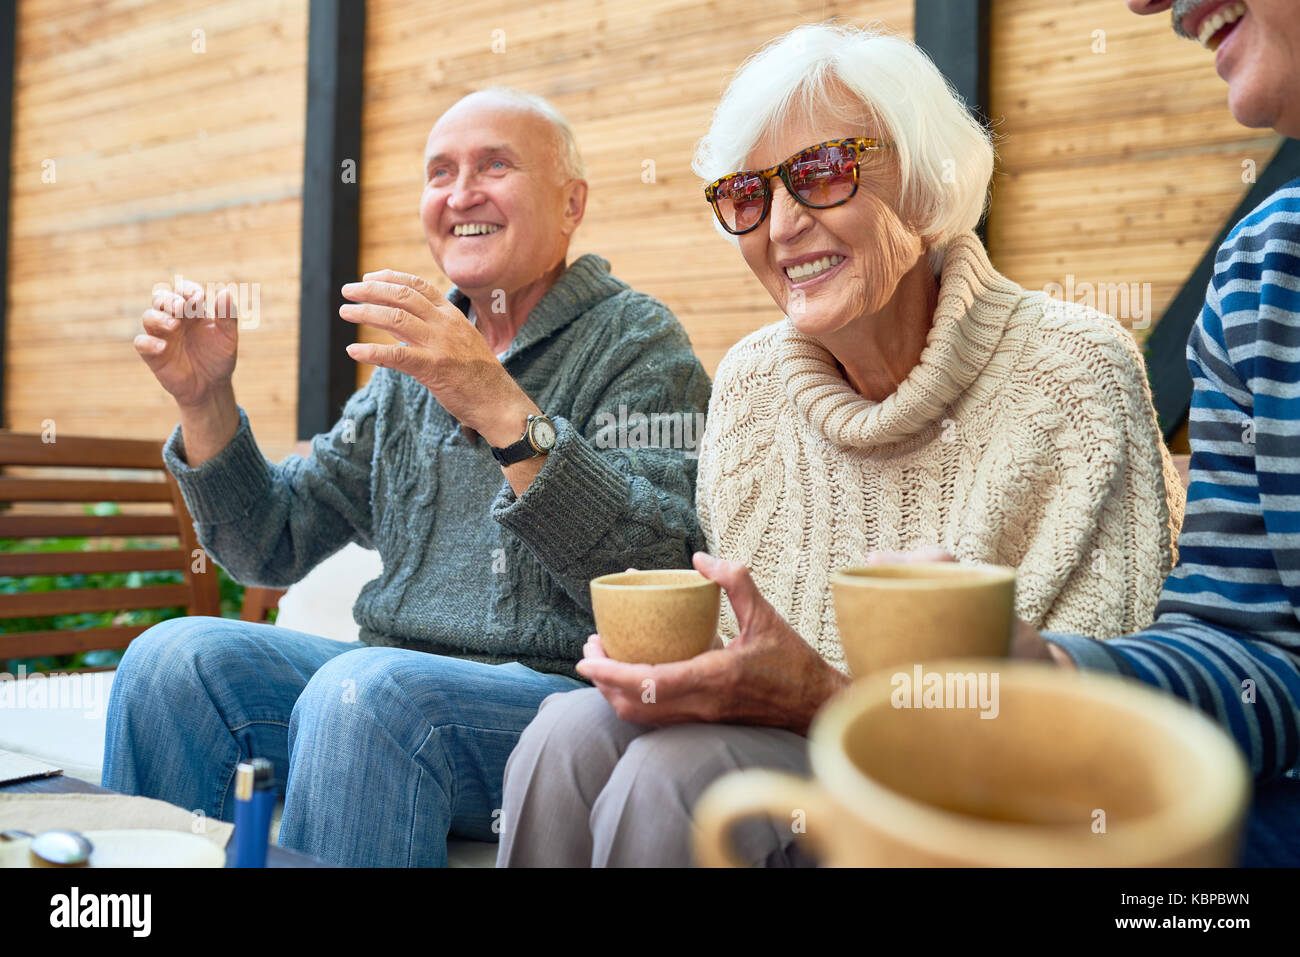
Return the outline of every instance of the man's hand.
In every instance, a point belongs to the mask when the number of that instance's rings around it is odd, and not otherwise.
[[[607,658],[597,635],[590,636],[577,670],[601,691],[620,718],[634,723],[667,724],[690,722],[719,722],[784,727],[805,735],[815,713],[828,698],[848,684],[849,679],[824,661],[763,598],[743,564],[718,560],[704,553],[697,553],[692,562],[699,572],[725,589],[739,624],[739,634],[727,647],[710,650],[686,661],[659,665],[628,664]]]
[[[239,428],[239,416],[232,380],[237,354],[238,326],[235,299],[227,289],[217,293],[209,316],[202,285],[183,280],[175,291],[160,289],[153,293],[152,306],[142,314],[144,332],[133,339],[133,345],[165,390],[175,399],[180,413],[186,463],[195,469],[224,450]]]
[[[520,440],[528,415],[542,413],[501,364],[482,335],[437,289],[420,277],[391,270],[382,270],[364,275],[363,281],[342,286],[343,295],[355,303],[340,306],[341,318],[385,330],[406,345],[354,343],[347,347],[348,354],[356,360],[386,367],[408,374],[423,384],[453,417],[498,448]]]
[[[223,290],[215,297],[211,316],[204,301],[204,289],[199,283],[186,280],[174,291],[159,289],[152,294],[152,307],[142,313],[143,332],[135,337],[133,345],[163,387],[182,409],[201,407],[230,387],[237,356],[238,327],[235,300],[228,290]]]
[[[1050,661],[1067,670],[1076,670],[1077,666],[1069,655],[1057,645],[1045,641],[1034,627],[1017,618],[1010,657],[1017,659]]]

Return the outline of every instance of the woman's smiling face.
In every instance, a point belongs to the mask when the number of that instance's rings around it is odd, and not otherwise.
[[[868,152],[861,162],[858,191],[846,204],[826,209],[811,209],[794,200],[779,177],[771,179],[772,200],[768,217],[752,231],[736,238],[749,267],[800,332],[814,336],[829,334],[881,309],[891,299],[900,279],[915,265],[925,246],[904,222],[896,208],[901,190],[897,159],[889,150]],[[745,169],[766,169],[815,144],[833,139],[862,135],[880,137],[880,131],[867,124],[847,130],[842,121],[797,117],[769,132],[746,158]]]

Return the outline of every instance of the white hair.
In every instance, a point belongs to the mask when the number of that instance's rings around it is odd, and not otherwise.
[[[495,96],[507,100],[521,108],[539,115],[550,123],[555,129],[560,171],[566,180],[586,179],[586,172],[572,129],[562,114],[543,97],[505,86],[492,86],[476,92]]]
[[[925,53],[907,39],[871,28],[826,23],[800,25],[747,58],[734,76],[715,111],[708,131],[697,145],[692,168],[706,183],[745,167],[745,159],[765,135],[800,114],[846,122],[845,137],[865,119],[875,120],[881,138],[894,143],[902,179],[897,211],[918,235],[931,238],[931,264],[937,269],[949,240],[977,225],[985,209],[994,162],[993,139]],[[845,106],[842,93],[846,88],[857,102]],[[737,239],[719,228],[733,244]]]

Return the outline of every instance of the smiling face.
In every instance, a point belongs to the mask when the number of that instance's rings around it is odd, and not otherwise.
[[[586,186],[579,180],[564,182],[557,131],[543,116],[492,94],[473,94],[459,101],[438,120],[428,138],[425,154],[425,184],[420,203],[420,218],[432,256],[449,279],[468,295],[487,295],[500,288],[508,295],[537,280],[564,260],[570,238],[582,218]]]
[[[1130,9],[1143,15],[1171,11],[1175,33],[1196,40],[1215,53],[1215,69],[1229,85],[1229,106],[1235,118],[1246,127],[1271,128],[1284,135],[1300,136],[1300,103],[1294,92],[1300,87],[1300,20],[1294,0],[1127,0]]]
[[[747,264],[800,332],[817,337],[828,335],[880,310],[892,297],[900,279],[914,266],[924,250],[922,240],[904,223],[897,211],[900,183],[896,159],[888,150],[868,153],[861,163],[858,191],[846,204],[822,210],[807,208],[793,199],[778,176],[771,179],[772,199],[769,215],[757,228],[736,238]],[[745,169],[768,169],[806,147],[832,139],[861,135],[879,137],[880,131],[866,122],[850,130],[839,122],[800,117],[769,133],[745,159]]]

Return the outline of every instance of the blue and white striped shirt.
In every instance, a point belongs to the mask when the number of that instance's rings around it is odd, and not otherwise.
[[[1300,776],[1300,384],[1300,179],[1281,188],[1233,229],[1218,252],[1203,311],[1190,336],[1186,355],[1195,386],[1189,421],[1191,476],[1185,518],[1178,544],[1179,564],[1167,578],[1152,626],[1135,635],[1099,642],[1078,636],[1047,634],[1043,636],[1066,650],[1079,667],[1121,673],[1162,688],[1199,706],[1232,734],[1249,757],[1256,780]]]

